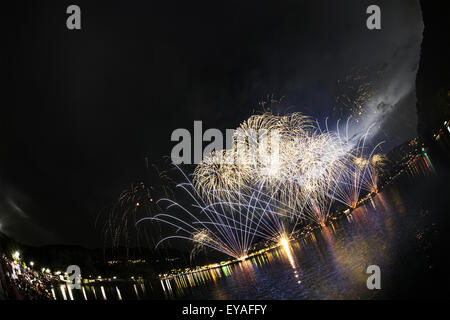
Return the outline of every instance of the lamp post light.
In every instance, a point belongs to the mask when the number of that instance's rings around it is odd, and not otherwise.
[[[19,251],[15,251],[13,255],[13,257],[15,260],[19,260],[20,258],[20,252]]]

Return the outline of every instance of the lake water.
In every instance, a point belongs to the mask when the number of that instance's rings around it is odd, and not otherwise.
[[[448,257],[450,253],[448,242],[450,213],[448,207],[450,196],[448,185],[449,174],[445,171],[415,175],[407,172],[373,198],[347,216],[342,216],[326,227],[316,230],[305,238],[291,242],[289,249],[281,247],[243,262],[216,269],[180,277],[167,281],[121,282],[105,285],[84,286],[82,290],[72,290],[73,299],[103,300],[138,299],[380,299],[403,298],[446,298],[450,296],[446,288],[450,285],[450,265]],[[381,271],[381,290],[368,290],[366,283],[369,276],[366,272],[368,265],[378,265]],[[55,297],[63,299],[63,290],[67,300],[71,298],[66,288],[54,288]]]

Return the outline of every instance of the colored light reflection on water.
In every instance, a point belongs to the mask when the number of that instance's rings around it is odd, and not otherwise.
[[[428,230],[434,233],[430,221],[431,211],[446,207],[434,200],[436,191],[419,179],[427,168],[421,161],[409,168],[405,178],[385,188],[364,204],[321,228],[309,233],[302,238],[284,242],[282,246],[233,264],[189,274],[180,275],[168,280],[161,280],[133,282],[120,282],[85,285],[82,290],[72,290],[73,299],[101,300],[154,299],[367,299],[392,297],[397,291],[397,283],[402,280],[401,277],[418,279],[418,274],[407,275],[414,262],[427,263],[429,243],[423,241]],[[368,290],[366,285],[368,265],[379,265],[382,273],[382,290]],[[60,299],[69,299],[66,286],[52,292]]]

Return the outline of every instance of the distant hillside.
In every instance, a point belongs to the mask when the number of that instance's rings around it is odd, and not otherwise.
[[[147,248],[128,248],[122,247],[114,249],[102,249],[104,248],[91,249],[79,246],[62,245],[31,246],[22,244],[7,236],[0,232],[0,254],[6,254],[10,259],[15,251],[19,251],[24,263],[28,265],[33,261],[36,269],[49,268],[52,272],[59,271],[65,271],[69,265],[78,265],[81,269],[84,276],[111,275],[126,278],[131,275],[147,277],[153,277],[156,273],[188,265],[189,263],[189,254],[175,249],[167,249],[155,252],[154,250]]]

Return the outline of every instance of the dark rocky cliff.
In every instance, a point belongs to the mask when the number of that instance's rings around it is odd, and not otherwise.
[[[450,12],[448,0],[420,0],[424,24],[423,40],[421,50],[421,58],[416,80],[418,124],[418,134],[423,137],[426,142],[431,142],[433,137],[433,133],[443,126],[445,121],[450,119]]]

